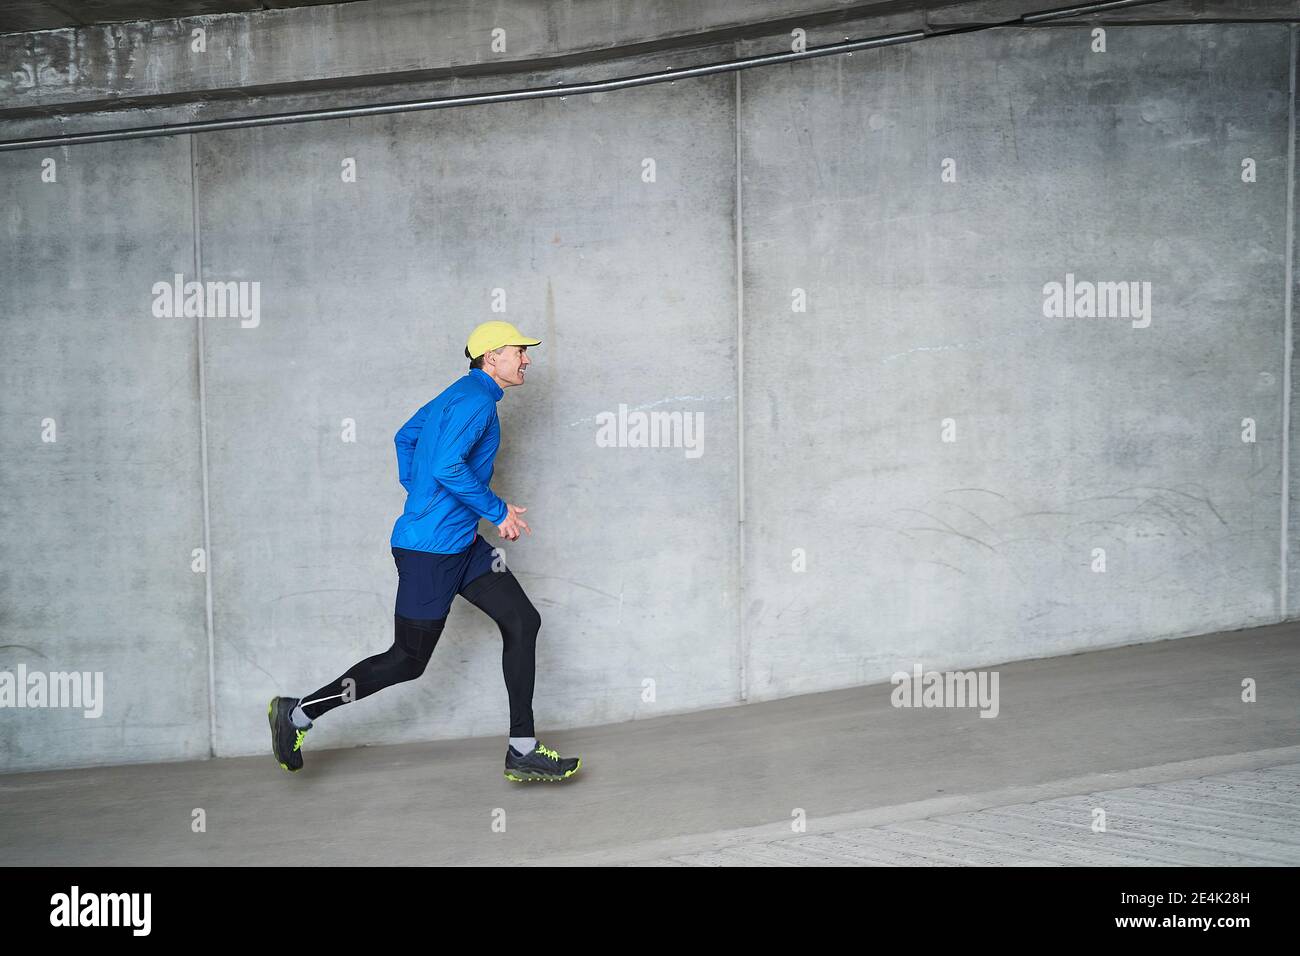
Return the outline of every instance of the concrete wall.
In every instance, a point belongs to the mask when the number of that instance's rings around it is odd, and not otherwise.
[[[0,669],[104,671],[104,717],[63,710],[0,710],[0,770],[263,753],[269,696],[306,693],[389,643],[395,579],[387,538],[401,505],[391,437],[408,415],[464,371],[463,339],[505,289],[508,318],[542,339],[528,384],[504,397],[495,490],[528,508],[535,534],[505,551],[543,617],[535,711],[542,731],[879,681],[901,668],[980,665],[1271,622],[1297,612],[1295,571],[1281,562],[1294,27],[1284,23],[1110,26],[1104,55],[1080,27],[1004,30],[603,95],[0,155],[0,481]],[[320,748],[506,732],[496,628],[460,601],[425,677],[322,720],[311,739]],[[1150,327],[1122,318],[1045,319],[1042,287],[1071,273],[1081,280],[1151,282]],[[260,283],[260,320],[155,318],[151,287],[174,276]],[[596,447],[596,415],[620,408],[702,414],[704,451]],[[773,48],[760,38],[693,50],[661,52],[570,75],[610,75]],[[810,28],[810,44],[873,32],[876,21]],[[42,159],[58,161],[58,182],[41,182]],[[208,546],[207,570],[194,572],[192,550]],[[1242,418],[1257,421],[1257,441],[1241,441]],[[1257,182],[1240,181],[1244,158],[1255,160]],[[57,421],[57,442],[42,441],[43,419]],[[357,182],[342,181],[343,160],[356,160]]]
[[[646,44],[699,46],[699,38],[796,17],[805,24],[902,6],[897,0],[745,0],[706,4],[691,0],[659,0],[655,3],[631,4],[616,0],[539,3],[526,0],[486,3],[479,0],[374,0],[321,6],[86,26],[0,36],[0,55],[18,68],[0,73],[0,95],[9,109],[39,107],[55,99],[65,109],[101,102],[181,93],[190,98],[217,98],[227,91],[252,92],[311,81],[353,85],[360,76],[401,82],[425,74],[500,74],[563,57],[567,59]],[[955,5],[931,0],[911,4],[922,9]],[[205,51],[196,52],[193,31],[202,29]]]
[[[190,549],[204,546],[197,344],[193,321],[165,322],[150,318],[151,283],[193,264],[189,142],[175,138],[0,156],[0,425],[0,672],[103,672],[103,715],[86,719],[83,709],[0,709],[0,768],[16,769],[185,758],[209,752],[208,650],[203,577],[190,571]],[[57,182],[41,183],[41,159],[55,158]]]
[[[1092,53],[1083,30],[997,32],[753,72],[744,78],[741,114],[745,225],[746,617],[754,697],[777,696],[888,678],[901,655],[939,666],[991,662],[1259,624],[1278,619],[1290,33],[1281,25],[1113,28],[1105,55]],[[1152,310],[1147,329],[1124,318],[1044,318],[1043,286],[1069,273],[1081,280],[1150,282]],[[807,573],[791,573],[793,548],[807,549]],[[1258,183],[1239,178],[1245,157],[1257,161]],[[1259,423],[1254,445],[1240,440],[1246,416]],[[808,312],[792,313],[791,292],[806,290]],[[956,182],[941,184],[941,166],[954,161]],[[1094,572],[1094,548],[1105,549],[1106,573]],[[951,418],[956,441],[942,441],[943,420]]]

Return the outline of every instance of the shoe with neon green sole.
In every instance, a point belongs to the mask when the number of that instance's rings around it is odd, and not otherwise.
[[[271,729],[273,753],[280,766],[286,771],[295,772],[304,767],[300,748],[311,724],[306,728],[295,727],[290,715],[299,702],[297,698],[273,697],[268,707],[268,719]]]
[[[581,768],[582,762],[580,757],[564,758],[538,741],[536,748],[528,754],[521,754],[512,747],[508,746],[505,764],[505,778],[517,782],[559,782],[571,777]]]

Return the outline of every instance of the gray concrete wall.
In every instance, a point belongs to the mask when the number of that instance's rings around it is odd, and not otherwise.
[[[776,696],[885,679],[907,658],[938,666],[981,664],[1265,623],[1278,619],[1290,32],[1281,24],[1111,29],[1106,54],[1090,53],[1088,33],[1077,30],[998,32],[752,72],[744,78],[741,117],[745,222],[746,616],[754,697]],[[1122,318],[1045,318],[1043,286],[1069,273],[1081,280],[1150,282],[1150,327]],[[1257,420],[1257,442],[1242,443],[1241,420]],[[1257,162],[1258,182],[1241,182],[1241,161]],[[806,290],[808,312],[792,313],[791,292]],[[794,548],[807,551],[807,572],[791,572]],[[955,160],[956,182],[940,182],[944,160]],[[1096,548],[1105,549],[1105,574],[1093,569]],[[943,442],[943,420],[952,419],[956,441]]]
[[[621,720],[878,681],[900,668],[976,665],[1272,622],[1297,612],[1295,569],[1281,565],[1293,27],[1259,24],[1111,25],[1104,55],[1079,27],[1007,30],[589,97],[0,155],[2,299],[0,669],[104,671],[107,702],[98,721],[65,711],[0,710],[0,769],[13,770],[263,752],[265,701],[274,693],[306,693],[389,643],[395,581],[387,539],[401,502],[391,436],[410,413],[464,371],[463,338],[504,288],[509,319],[542,338],[529,384],[505,396],[495,490],[528,508],[535,534],[505,551],[543,616],[536,711],[541,729]],[[505,698],[494,626],[461,603],[425,677],[320,722],[316,747],[505,733]],[[260,283],[260,322],[155,318],[149,309],[153,282],[202,278]],[[1151,282],[1152,321],[1043,318],[1043,283],[1078,279]],[[596,415],[620,406],[703,414],[703,451],[596,447]],[[773,48],[772,38],[622,60],[600,76]],[[810,29],[811,44],[871,31],[880,21]],[[190,570],[207,519],[209,571]],[[40,182],[45,157],[59,160],[58,183]],[[59,421],[58,443],[40,441],[43,418]],[[1240,181],[1244,158],[1255,159],[1258,182]],[[1245,417],[1257,420],[1257,442],[1240,440]],[[357,182],[339,176],[345,158],[357,160]],[[1106,573],[1093,572],[1093,548],[1106,549]],[[145,114],[97,120],[139,125]]]
[[[195,323],[152,319],[150,288],[155,281],[191,267],[193,226],[188,141],[176,138],[0,156],[0,278],[0,672],[101,672],[104,688],[101,716],[87,718],[85,709],[0,709],[0,768],[17,769],[202,757],[209,752],[209,686],[204,577],[191,570],[191,551],[204,545]],[[42,159],[54,159],[56,182],[42,183]]]
[[[38,108],[57,101],[63,109],[176,93],[207,98],[238,90],[242,98],[251,91],[312,81],[354,84],[359,76],[403,80],[422,74],[504,74],[535,63],[649,44],[698,46],[700,35],[734,31],[795,16],[811,21],[839,18],[847,11],[899,8],[898,0],[734,0],[704,5],[693,0],[663,0],[650,4],[629,4],[614,0],[541,3],[522,1],[484,3],[479,0],[376,0],[362,2],[125,23],[109,23],[0,36],[0,57],[17,67],[0,74],[0,94],[9,109]],[[952,6],[931,0],[916,0],[919,8]],[[202,50],[196,50],[195,30],[203,31]]]

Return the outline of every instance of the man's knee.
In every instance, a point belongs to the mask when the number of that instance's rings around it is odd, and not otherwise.
[[[445,619],[433,620],[417,620],[395,615],[395,638],[392,650],[398,659],[394,661],[402,675],[411,674],[406,679],[412,679],[421,675],[432,655],[445,624]]]
[[[535,647],[541,624],[541,617],[537,610],[521,591],[518,600],[513,603],[508,610],[496,619],[507,646],[530,648]]]
[[[535,638],[541,626],[541,619],[540,614],[523,589],[521,584],[512,575],[509,592],[511,599],[511,606],[519,628],[523,634],[530,638]]]
[[[524,630],[531,638],[535,639],[540,629],[541,623],[541,619],[540,614],[532,603],[525,598],[524,606],[521,611],[522,623]]]
[[[461,592],[464,597],[491,617],[506,636],[534,639],[541,626],[541,617],[513,574],[508,571],[486,574],[470,582]]]

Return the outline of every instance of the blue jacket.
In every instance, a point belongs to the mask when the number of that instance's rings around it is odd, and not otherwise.
[[[496,405],[504,390],[482,369],[472,369],[416,412],[395,435],[399,480],[408,493],[403,514],[396,521],[391,538],[392,547],[446,554],[462,551],[473,542],[480,517],[499,525],[507,517],[507,504],[488,487],[501,437]]]

